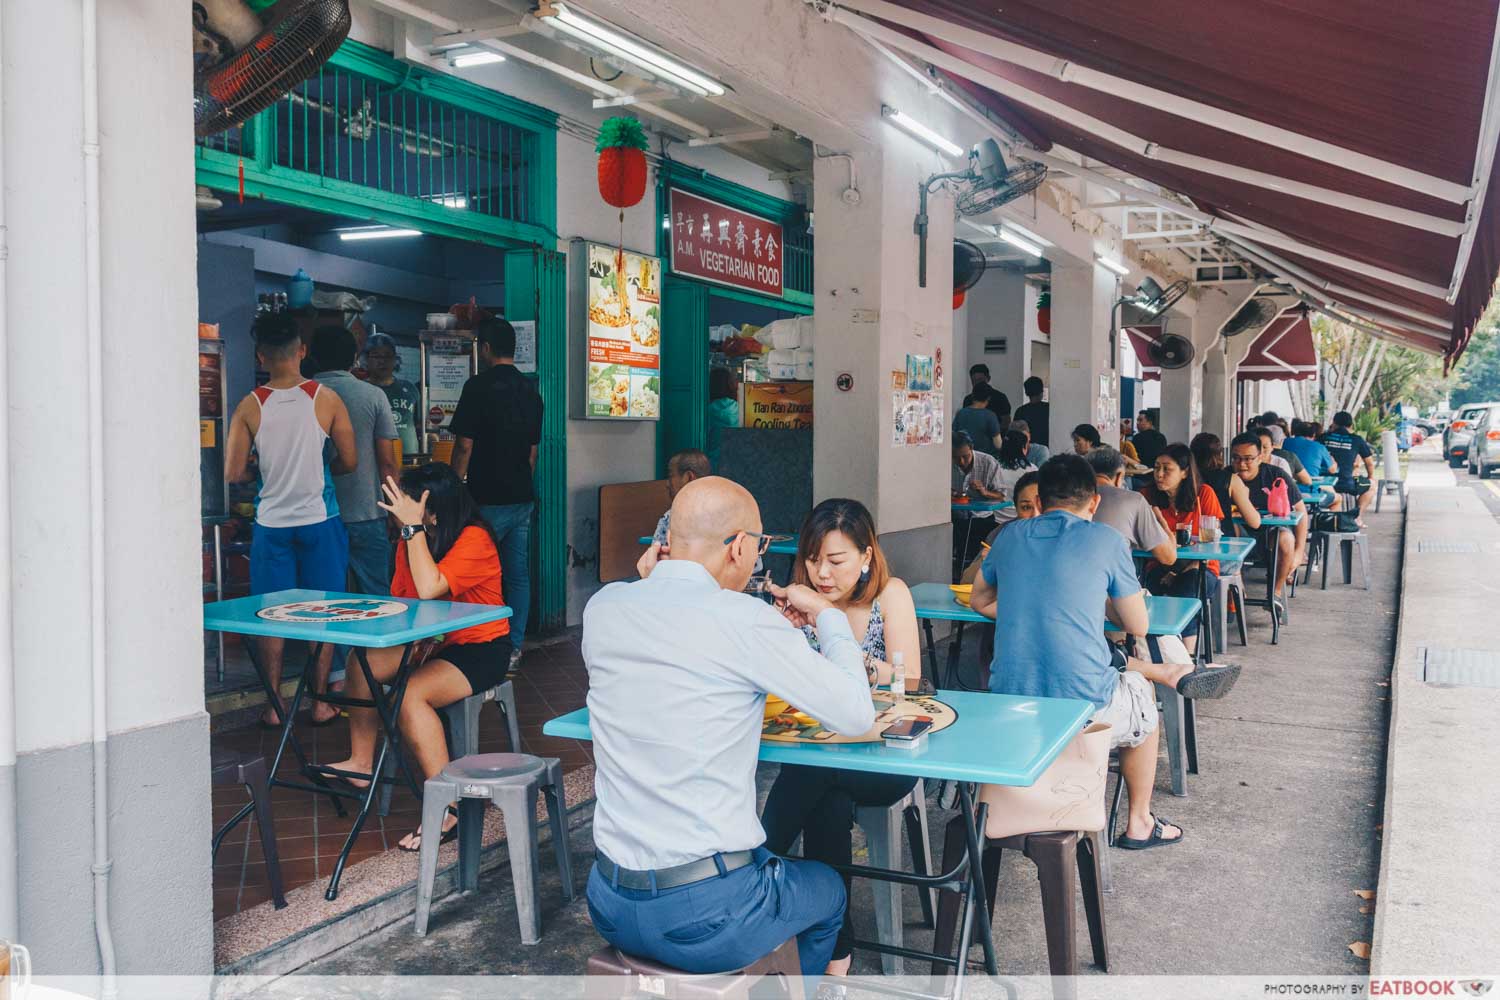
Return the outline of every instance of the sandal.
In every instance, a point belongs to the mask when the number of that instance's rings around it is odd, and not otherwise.
[[[1241,671],[1241,666],[1232,664],[1203,667],[1182,677],[1176,685],[1177,692],[1183,697],[1189,699],[1215,699],[1225,697],[1233,687]]]
[[[458,826],[456,822],[452,827],[442,832],[439,839],[439,846],[455,841],[458,836]],[[399,843],[397,845],[399,850],[410,853],[418,853],[421,849],[420,841],[416,847],[407,847]],[[445,812],[445,816],[450,815],[457,819],[458,813],[455,807],[450,805]],[[419,832],[418,836],[422,836]]]
[[[1163,836],[1166,825],[1172,822],[1158,816],[1153,816],[1154,825],[1149,837],[1144,839],[1129,838],[1122,835],[1116,837],[1115,846],[1130,850],[1143,850],[1163,846],[1169,846],[1179,843],[1185,836],[1185,829],[1178,826],[1180,832],[1176,837],[1168,838]]]

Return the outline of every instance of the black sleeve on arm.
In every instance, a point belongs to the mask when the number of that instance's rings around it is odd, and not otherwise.
[[[475,438],[475,428],[479,421],[478,411],[480,404],[474,378],[470,378],[463,387],[460,398],[449,424],[449,431],[458,437]],[[416,424],[420,428],[423,422],[419,419]]]

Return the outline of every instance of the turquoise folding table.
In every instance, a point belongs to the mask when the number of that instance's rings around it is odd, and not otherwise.
[[[1275,597],[1275,589],[1279,560],[1279,546],[1275,537],[1270,534],[1271,529],[1294,528],[1301,522],[1304,514],[1294,510],[1290,516],[1273,516],[1261,511],[1260,537],[1266,551],[1267,571],[1267,590],[1265,599],[1254,599],[1242,596],[1244,603],[1265,607],[1270,611],[1272,624],[1271,644],[1279,644],[1279,629],[1287,610],[1284,602]],[[1244,526],[1243,518],[1236,516],[1233,520],[1235,524]]]
[[[957,894],[961,915],[957,956],[859,940],[854,945],[880,953],[936,962],[953,968],[961,986],[970,942],[977,929],[989,975],[998,974],[979,859],[987,806],[975,806],[969,783],[1020,786],[1033,784],[1094,713],[1091,703],[1070,699],[1034,698],[944,690],[933,695],[956,711],[957,719],[949,728],[928,735],[923,746],[912,750],[887,748],[882,742],[847,744],[760,742],[760,761],[902,775],[955,782],[966,827],[966,850],[958,863],[945,873],[908,872],[855,865],[846,869],[850,875],[945,891],[938,924]],[[584,708],[546,722],[542,732],[550,736],[592,741],[589,710]]]
[[[330,796],[338,815],[346,815],[341,797],[360,800],[360,809],[334,867],[325,897],[333,901],[350,852],[382,783],[397,780],[385,775],[383,764],[390,753],[419,802],[422,796],[421,783],[411,774],[400,751],[401,737],[397,721],[407,682],[420,659],[412,655],[417,643],[469,627],[508,618],[513,614],[508,607],[293,589],[204,605],[204,627],[207,631],[306,641],[309,645],[308,658],[289,708],[282,709],[282,732],[270,769],[270,784]],[[338,706],[375,708],[385,735],[370,774],[344,771],[311,763],[295,737],[295,716],[305,696]],[[325,643],[351,647],[365,675],[372,699],[360,699],[327,692],[308,692],[308,682],[321,647]],[[386,686],[375,681],[365,650],[404,647],[399,670]],[[281,706],[279,695],[267,677],[251,641],[244,644],[271,706]],[[289,746],[299,763],[301,775],[313,784],[279,778],[279,764]],[[369,781],[364,791],[328,784],[328,777]]]

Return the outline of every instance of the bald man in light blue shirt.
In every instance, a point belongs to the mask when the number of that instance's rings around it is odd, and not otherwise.
[[[598,857],[587,884],[591,916],[600,935],[623,951],[694,973],[724,972],[750,964],[796,936],[804,975],[820,975],[830,960],[846,903],[842,880],[830,867],[813,862],[789,862],[764,849],[765,834],[757,816],[755,775],[766,695],[774,692],[837,733],[861,736],[873,726],[875,716],[862,654],[844,615],[810,587],[773,588],[775,607],[742,592],[765,543],[756,501],[741,487],[721,477],[705,477],[683,487],[672,504],[668,560],[655,544],[640,565],[644,580],[605,587],[584,611],[582,650],[589,673],[588,705],[596,755],[594,834]],[[823,653],[813,652],[797,626],[815,624]]]

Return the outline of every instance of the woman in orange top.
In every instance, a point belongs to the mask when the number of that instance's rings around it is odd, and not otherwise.
[[[501,569],[493,533],[464,484],[448,464],[434,463],[404,472],[399,485],[389,476],[383,487],[385,502],[379,504],[403,525],[391,587],[391,596],[502,606]],[[406,747],[415,757],[424,779],[433,777],[450,762],[439,709],[500,684],[505,678],[510,656],[509,622],[504,619],[456,631],[444,637],[444,643],[411,673],[398,716]],[[379,725],[373,708],[350,708],[351,757],[333,768],[370,774]],[[388,682],[400,668],[402,649],[369,649],[367,655],[372,674],[378,682]],[[369,699],[368,683],[353,655],[346,670],[346,695]],[[451,809],[444,821],[443,842],[456,838],[457,815]],[[420,831],[398,843],[403,850],[414,851],[420,848]],[[368,783],[345,778],[356,789]]]
[[[1169,535],[1184,526],[1194,538],[1201,538],[1201,518],[1206,517],[1225,518],[1214,488],[1204,483],[1189,448],[1177,442],[1168,446],[1157,458],[1153,471],[1153,484],[1141,490]],[[1204,562],[1180,562],[1168,568],[1153,562],[1148,568],[1145,581],[1148,591],[1159,596],[1188,597],[1197,598],[1200,592],[1198,573],[1208,573],[1205,593],[1214,594],[1218,586],[1219,562],[1211,560]],[[1198,627],[1196,615],[1183,640],[1191,651],[1195,646]]]

